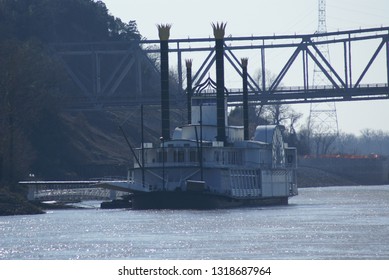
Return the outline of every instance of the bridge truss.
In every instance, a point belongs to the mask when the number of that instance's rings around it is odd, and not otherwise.
[[[18,183],[28,186],[28,200],[33,201],[56,201],[73,202],[89,200],[113,200],[129,193],[118,190],[109,189],[99,186],[107,180],[92,180],[90,181],[23,181]],[[125,181],[116,181],[119,182],[127,182]]]
[[[311,34],[237,37],[225,37],[225,58],[234,75],[242,76],[240,57],[250,57],[251,70],[248,77],[249,100],[251,104],[257,105],[369,100],[389,99],[389,27],[374,28]],[[65,44],[52,46],[54,50],[63,62],[69,74],[82,93],[73,106],[87,109],[123,106],[148,105],[160,105],[159,84],[152,90],[146,91],[144,85],[151,75],[159,77],[159,72],[157,68],[159,48],[157,39],[118,43]],[[171,99],[172,106],[181,104],[185,94],[183,60],[187,57],[193,57],[201,53],[203,58],[196,64],[200,66],[193,76],[193,86],[201,83],[212,73],[212,67],[215,62],[214,38],[169,39],[170,56],[174,54],[177,72],[177,88],[180,94]],[[230,86],[228,90],[228,104],[233,106],[242,104],[242,88]],[[319,86],[310,85],[310,80],[314,67],[318,67],[323,73],[327,83]],[[330,47],[332,55],[332,61],[327,60],[320,47],[325,44]],[[77,66],[77,62],[82,60],[89,65],[83,69]],[[130,79],[136,88],[126,88],[126,84]],[[254,71],[260,72],[261,80],[255,79]],[[267,69],[271,69],[273,78],[269,79]]]

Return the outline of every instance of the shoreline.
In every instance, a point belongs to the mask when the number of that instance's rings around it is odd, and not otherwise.
[[[8,191],[8,190],[0,188],[0,216],[24,215],[44,214],[45,212],[39,207],[30,202],[20,194]]]
[[[26,199],[23,194],[9,191],[7,188],[0,188],[0,216],[44,214],[45,210],[56,209],[73,209],[78,207],[69,206],[63,204],[61,205],[52,205],[35,202],[31,202]],[[308,167],[299,167],[297,173],[297,178],[298,188],[332,187],[335,186],[361,186],[365,185],[349,179],[343,176],[336,175],[316,168]]]

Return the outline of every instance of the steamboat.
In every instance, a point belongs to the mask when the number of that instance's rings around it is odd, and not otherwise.
[[[191,61],[187,61],[188,124],[175,128],[171,136],[169,126],[168,41],[170,26],[159,26],[159,34],[161,41],[161,93],[162,135],[160,143],[155,147],[150,143],[142,143],[141,147],[134,151],[135,162],[126,182],[111,182],[109,187],[131,192],[132,209],[203,209],[269,205],[286,205],[290,197],[297,195],[296,172],[296,149],[284,143],[282,133],[283,127],[278,125],[257,126],[253,135],[248,137],[247,60],[242,58],[243,76],[243,108],[244,122],[243,126],[229,126],[227,119],[226,93],[224,85],[223,43],[225,24],[213,25],[215,38],[216,81],[212,83],[217,94],[202,94],[200,89],[195,95],[191,83]]]

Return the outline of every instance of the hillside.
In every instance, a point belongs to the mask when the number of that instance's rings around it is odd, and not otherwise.
[[[63,105],[73,98],[82,94],[67,73],[65,67],[52,51],[50,45],[54,43],[139,40],[141,36],[134,21],[125,23],[111,15],[103,2],[88,0],[51,1],[39,0],[23,1],[5,0],[0,3],[0,131],[0,186],[10,186],[32,174],[43,179],[63,179],[86,178],[96,176],[103,176],[111,173],[124,175],[130,160],[128,147],[118,128],[123,122],[129,138],[134,145],[140,145],[138,134],[130,135],[138,129],[131,125],[139,126],[139,119],[126,121],[132,109],[113,112],[102,111],[80,112],[71,111]],[[157,117],[157,109],[148,115],[153,119]],[[158,80],[148,80],[150,84],[160,84]],[[127,91],[132,92],[131,83]],[[88,67],[79,63],[79,67]]]
[[[70,110],[63,104],[68,104],[71,99],[82,94],[70,77],[61,61],[55,55],[50,47],[52,43],[124,41],[142,39],[134,20],[126,23],[110,14],[103,2],[88,0],[34,0],[24,1],[5,0],[0,2],[0,187],[1,195],[0,208],[9,208],[9,212],[0,210],[1,214],[18,214],[36,212],[27,204],[23,205],[24,190],[18,187],[17,182],[29,178],[33,173],[36,179],[56,180],[79,179],[107,176],[125,176],[128,167],[132,161],[129,148],[118,127],[121,125],[133,146],[138,147],[140,143],[140,115],[138,109],[131,108],[115,111],[97,111],[79,112]],[[152,142],[159,138],[159,108],[150,108],[145,119],[145,141]],[[150,85],[159,85],[159,80],[148,79]],[[133,91],[131,83],[127,83],[129,93]],[[78,64],[86,69],[87,65]]]
[[[125,137],[128,139],[132,147],[136,148],[140,147],[141,143],[140,109],[131,107],[119,110],[103,111],[93,111],[79,112],[65,111],[60,114],[66,136],[63,144],[61,148],[61,153],[57,158],[62,160],[57,165],[54,170],[51,166],[52,174],[47,174],[42,167],[39,172],[42,174],[46,173],[45,179],[87,179],[92,178],[117,176],[122,177],[126,176],[128,167],[132,166],[134,160],[130,148],[127,144]],[[159,106],[144,108],[144,141],[156,144],[159,142],[160,132],[160,113]],[[180,116],[178,112],[173,112],[172,128],[179,123]],[[119,126],[123,129],[125,135],[120,131]]]
[[[10,192],[4,189],[0,188],[0,216],[11,215],[15,215],[36,214],[40,214],[45,213],[36,206],[30,203],[26,202],[24,196],[17,194],[13,192]]]

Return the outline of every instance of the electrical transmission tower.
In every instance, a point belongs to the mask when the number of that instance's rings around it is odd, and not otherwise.
[[[310,112],[308,124],[309,134],[311,145],[311,149],[316,155],[321,154],[325,154],[329,152],[330,147],[334,142],[338,135],[338,125],[336,107],[335,102],[326,102],[322,103],[311,103],[310,108]],[[318,20],[318,28],[317,33],[327,33],[326,22],[326,0],[318,0],[319,7]],[[320,68],[315,63],[314,68],[312,87],[322,87],[328,84],[328,79]],[[326,59],[330,62],[330,56],[328,44],[319,44],[318,49]],[[327,72],[331,74],[331,69],[326,69]],[[321,37],[321,40],[325,40],[325,37]]]

